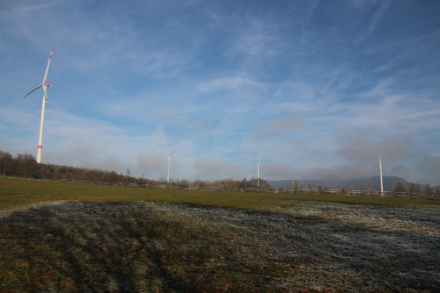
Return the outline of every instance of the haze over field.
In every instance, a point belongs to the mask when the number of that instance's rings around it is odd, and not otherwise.
[[[188,1],[42,1],[2,1],[0,8],[0,149],[12,153],[31,153],[36,157],[42,96],[39,90],[22,100],[24,95],[41,83],[51,47],[54,51],[47,81],[53,86],[48,91],[43,140],[42,162],[113,170],[124,173],[129,167],[132,175],[158,179],[167,173],[167,154],[178,147],[171,159],[171,177],[192,179],[247,178],[256,177],[256,162],[249,159],[261,155],[260,177],[270,180],[297,178],[357,177],[378,175],[378,153],[382,154],[384,174],[403,177],[408,181],[438,185],[440,170],[440,58],[438,49],[440,44],[440,2],[436,0],[392,1],[368,0],[336,1]]]

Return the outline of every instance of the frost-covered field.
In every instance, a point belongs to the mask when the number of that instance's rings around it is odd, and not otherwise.
[[[407,207],[387,207],[291,201],[265,211],[219,208],[204,208],[146,202],[128,203],[116,203],[67,201],[47,203],[0,212],[0,287],[5,291],[82,292],[294,292],[302,291],[334,292],[440,292],[440,208],[431,206]]]

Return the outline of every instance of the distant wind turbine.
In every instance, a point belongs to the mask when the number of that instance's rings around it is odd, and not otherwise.
[[[48,101],[46,92],[46,88],[52,86],[49,84],[45,83],[47,76],[51,59],[53,50],[53,48],[52,48],[45,73],[42,83],[30,92],[25,96],[23,98],[27,97],[30,94],[41,87],[43,88],[43,96],[42,107],[40,125],[39,139],[37,157],[37,163],[41,163],[41,157],[42,143],[43,127],[44,121],[45,105]]]
[[[177,150],[177,147],[174,151],[169,154],[167,154],[168,158],[168,165],[167,180],[168,185],[169,183],[169,179],[170,163],[170,157],[175,150]]]
[[[257,160],[257,186],[259,186],[259,179],[260,181],[259,173],[259,169],[260,159],[262,155],[263,152],[262,152],[259,157],[258,159],[254,159],[256,162]]]
[[[381,196],[384,196],[383,185],[382,167],[381,162],[381,155],[379,155],[379,160],[380,170],[380,174],[381,190]]]

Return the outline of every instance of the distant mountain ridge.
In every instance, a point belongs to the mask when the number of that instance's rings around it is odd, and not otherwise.
[[[378,191],[381,189],[380,184],[380,176],[373,176],[371,177],[366,177],[347,179],[312,179],[310,180],[306,179],[302,180],[298,179],[299,184],[300,184],[305,188],[310,182],[316,190],[318,184],[328,187],[332,189],[335,186],[339,188],[345,187],[347,190],[351,187],[358,191],[361,187],[368,188],[372,188]],[[402,181],[406,187],[409,183],[404,179],[400,177],[394,176],[383,176],[383,185],[384,191],[392,191],[396,181]],[[278,188],[282,186],[285,190],[293,186],[294,179],[292,180],[266,180],[273,188]],[[416,183],[414,184],[419,185],[420,189],[423,190],[425,186],[425,184]],[[440,187],[440,186],[430,186],[434,189]]]

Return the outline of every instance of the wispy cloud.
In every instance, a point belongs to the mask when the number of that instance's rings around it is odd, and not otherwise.
[[[235,77],[225,77],[202,83],[195,88],[204,93],[206,93],[224,90],[238,90],[249,87],[262,89],[265,87],[264,84],[258,83],[247,78]]]
[[[297,115],[293,117],[288,117],[288,116],[278,119],[263,123],[262,122],[262,127],[266,132],[271,133],[282,133],[294,131],[302,128],[308,125],[305,119],[301,115]]]
[[[352,129],[352,130],[343,134],[338,137],[341,146],[336,153],[349,161],[357,162],[355,161],[368,161],[373,162],[381,155],[390,161],[394,160],[401,161],[405,159],[405,157],[409,157],[413,156],[411,149],[414,145],[414,140],[407,137],[405,138],[384,138],[378,141],[374,139],[374,133],[368,133],[365,131],[358,129]]]
[[[379,2],[379,6],[371,17],[367,30],[355,41],[356,45],[360,43],[372,34],[375,30],[377,26],[379,21],[383,18],[385,13],[389,8],[391,5],[391,1],[389,0],[383,0]],[[372,1],[373,7],[377,5],[378,4],[374,3],[379,1]]]
[[[208,159],[198,158],[194,160],[194,166],[195,170],[194,177],[202,179],[237,178],[244,178],[246,177],[245,173],[241,164],[237,164],[229,163],[222,162],[217,159]]]

